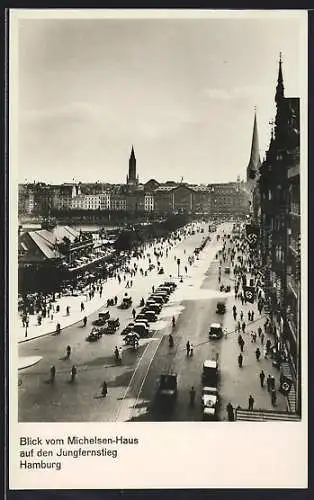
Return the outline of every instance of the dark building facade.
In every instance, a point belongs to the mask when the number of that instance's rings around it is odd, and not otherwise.
[[[285,97],[282,70],[282,62],[280,56],[278,78],[275,97],[276,107],[275,127],[272,131],[270,143],[265,159],[260,169],[259,188],[260,192],[261,234],[261,256],[265,271],[266,290],[270,305],[278,343],[288,354],[297,381],[300,381],[299,364],[300,330],[300,273],[299,269],[300,251],[299,245],[300,235],[300,177],[299,173],[300,159],[300,140],[299,99]]]

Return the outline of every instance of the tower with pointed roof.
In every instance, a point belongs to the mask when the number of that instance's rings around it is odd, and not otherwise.
[[[138,178],[136,175],[136,159],[133,146],[132,144],[131,155],[130,153],[129,164],[129,171],[126,179],[127,185],[137,185],[138,183]]]
[[[246,180],[249,185],[254,184],[257,178],[258,178],[259,170],[261,163],[259,149],[258,132],[257,128],[257,124],[256,109],[255,110],[254,117],[253,132],[250,157],[249,163],[247,167],[246,174]]]

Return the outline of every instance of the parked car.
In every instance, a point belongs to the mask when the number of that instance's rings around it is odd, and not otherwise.
[[[171,287],[173,291],[174,291],[177,286],[177,284],[175,282],[171,281],[167,281],[162,285],[166,286]]]
[[[152,300],[157,303],[161,305],[162,306],[165,302],[164,298],[162,297],[164,296],[154,295],[156,294],[149,296],[149,300]]]
[[[157,321],[157,313],[156,315],[155,311],[151,310],[148,310],[144,313],[146,318],[149,322],[153,322]]]
[[[138,342],[140,338],[140,335],[138,333],[130,332],[132,333],[128,333],[123,339],[126,345],[135,345],[133,344],[137,341]]]
[[[149,309],[156,310],[157,314],[159,314],[161,312],[162,306],[154,300],[150,299],[148,299],[145,305],[145,312],[149,307]]]
[[[121,335],[125,335],[133,331],[134,323],[135,322],[131,322],[122,330]]]
[[[147,324],[144,322],[139,322],[135,323],[133,328],[133,332],[137,333],[141,336],[139,337],[147,337],[149,334],[149,330]]]
[[[154,311],[156,315],[160,314],[161,310],[161,306],[155,302],[151,302],[147,303],[144,309],[145,309],[145,312],[149,310]]]

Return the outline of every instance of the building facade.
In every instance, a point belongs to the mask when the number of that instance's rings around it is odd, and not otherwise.
[[[214,217],[231,217],[242,218],[248,216],[250,209],[250,203],[251,195],[244,182],[237,181],[239,182],[222,183],[212,184],[208,185],[210,196],[210,215]]]
[[[278,345],[287,351],[296,380],[300,381],[299,364],[300,340],[300,249],[299,245],[300,237],[300,139],[299,98],[285,97],[282,70],[282,62],[280,57],[277,85],[275,97],[276,107],[275,127],[272,131],[270,144],[260,170],[259,187],[260,192],[261,232],[261,256],[265,271],[266,292],[271,311],[272,319],[275,329]]]

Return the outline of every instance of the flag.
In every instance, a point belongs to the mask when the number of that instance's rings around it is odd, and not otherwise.
[[[292,386],[292,380],[284,376],[282,377],[281,378],[279,391],[283,394],[286,395],[289,393]]]
[[[244,293],[244,297],[247,302],[254,303],[254,287],[248,286],[244,286],[243,289]]]
[[[257,245],[259,237],[259,226],[254,225],[250,224],[247,224],[246,227],[246,238],[249,244],[250,248],[253,248]]]

